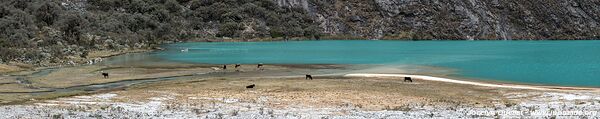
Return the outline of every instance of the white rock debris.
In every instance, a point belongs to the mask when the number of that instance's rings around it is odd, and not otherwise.
[[[0,107],[0,118],[114,118],[211,118],[231,118],[235,119],[256,118],[274,119],[283,118],[331,118],[336,119],[359,118],[599,118],[600,115],[596,114],[600,111],[600,95],[593,93],[533,92],[535,93],[508,93],[504,96],[511,100],[519,100],[522,102],[515,104],[498,104],[494,107],[442,106],[429,106],[415,105],[405,109],[376,111],[367,111],[353,106],[329,108],[323,108],[305,107],[290,105],[284,108],[275,108],[267,106],[264,101],[268,101],[267,97],[260,97],[259,102],[245,102],[238,99],[226,98],[190,97],[184,98],[190,101],[203,100],[214,103],[193,104],[178,100],[172,95],[165,95],[150,98],[145,101],[138,101],[124,102],[112,101],[119,95],[110,93],[87,96],[77,96],[45,101],[45,102],[26,105],[10,105]],[[177,103],[167,103],[171,101]]]

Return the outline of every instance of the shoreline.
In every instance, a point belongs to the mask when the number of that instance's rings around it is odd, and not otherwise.
[[[424,80],[447,83],[442,85],[451,86],[457,84],[473,85],[471,87],[481,86],[486,87],[509,89],[543,90],[560,91],[587,91],[600,92],[600,88],[583,87],[573,86],[575,87],[543,85],[532,85],[515,82],[501,82],[472,80],[463,80],[459,78],[440,76],[425,74],[402,72],[403,68],[399,68],[395,70],[384,70],[372,72],[361,72],[366,69],[354,69],[350,68],[351,72],[344,72],[318,74],[312,76],[337,77],[404,77],[409,76],[417,79],[418,80]],[[113,69],[108,69],[98,68],[104,70],[116,70],[113,72],[125,72],[128,67],[134,67],[138,69],[132,71],[139,71],[139,73],[146,73],[146,70],[150,71],[151,70],[157,71],[166,69],[173,70],[174,73],[186,72],[185,70],[192,71],[189,69],[197,69],[193,67],[182,67],[182,66],[191,64],[196,65],[206,65],[206,67],[198,67],[198,69],[205,69],[210,70],[215,64],[192,63],[172,62],[179,65],[168,64],[170,63],[159,65],[153,64],[146,67],[143,65],[124,65],[119,67],[121,65],[109,66],[106,67],[118,67]],[[272,70],[280,73],[286,70],[308,70],[304,72],[319,69],[327,70],[328,69],[349,68],[344,66],[339,67],[335,64],[264,64],[267,66],[271,65],[279,68]],[[158,50],[146,49],[144,50],[133,50],[118,52],[102,52],[95,56],[97,57],[106,58],[112,58],[116,56],[120,56],[137,53],[146,52],[153,52]],[[84,66],[98,66],[98,64],[86,65],[88,64],[77,64],[73,65],[64,65],[52,66],[52,68],[63,69],[68,68],[72,68],[73,71],[77,71]],[[293,74],[286,74],[286,76],[260,76],[252,77],[257,79],[266,78],[303,78],[305,75]],[[94,81],[90,76],[93,76],[94,72],[82,72],[83,79]],[[235,76],[239,76],[239,72],[228,74],[221,74],[216,76],[228,75]],[[66,80],[76,83],[81,83],[79,78],[76,80]],[[50,77],[57,79],[53,81],[64,81],[58,77]],[[40,80],[35,80],[46,82],[47,78],[40,78]],[[125,73],[122,74],[114,73],[118,75],[124,75]],[[344,64],[348,66],[353,64]],[[416,75],[407,75],[409,74],[418,74]],[[94,83],[90,83],[89,85],[94,85]],[[432,69],[424,69],[428,71]],[[396,74],[398,73],[406,73],[404,74]],[[48,67],[40,67],[43,68],[50,68]],[[108,83],[114,83],[109,81],[108,81]],[[39,67],[34,70],[38,70]],[[280,71],[275,71],[276,70],[282,70]],[[84,78],[87,76],[88,79]],[[153,76],[155,75],[147,74]]]
[[[559,91],[600,92],[599,88],[570,87],[558,86],[531,85],[503,82],[489,82],[473,80],[462,80],[459,78],[455,78],[440,76],[425,74],[410,75],[410,73],[406,74],[399,74],[401,71],[388,70],[392,72],[385,73],[383,72],[376,72],[364,73],[365,71],[358,70],[351,67],[344,67],[349,69],[337,69],[344,66],[328,65],[265,65],[268,67],[276,68],[267,72],[261,72],[274,75],[268,76],[255,72],[253,68],[246,67],[248,72],[232,72],[226,73],[226,72],[216,73],[216,77],[212,78],[240,78],[240,76],[245,78],[254,80],[265,79],[293,79],[297,78],[302,79],[305,75],[295,74],[287,74],[286,72],[294,70],[300,71],[307,70],[317,70],[323,68],[323,71],[334,69],[339,70],[327,73],[313,74],[314,77],[331,78],[357,77],[390,78],[394,79],[401,83],[402,77],[414,77],[412,79],[436,82],[441,82],[437,85],[451,86],[459,84],[472,85],[466,87],[473,88],[477,88],[477,86],[490,87],[493,89],[521,89],[535,91]],[[116,81],[111,81],[100,83],[92,83],[84,85],[77,85],[73,87],[78,87],[102,84],[109,84],[122,82],[127,80],[120,80]],[[94,94],[100,92],[112,90],[110,89],[99,89],[101,90],[87,91],[74,95],[83,94]],[[74,96],[71,94],[52,98],[47,99],[53,99],[63,97]],[[181,68],[176,68],[172,70],[182,69],[189,70],[191,67],[185,67]],[[207,69],[209,68],[201,65],[200,69]],[[150,69],[165,69],[159,67],[149,68]],[[110,70],[118,70],[124,68],[118,68]],[[137,81],[137,79],[130,79],[133,81]],[[163,77],[154,77],[158,79]],[[121,88],[130,88],[128,86]],[[42,100],[48,100],[46,99],[38,98]],[[215,74],[213,73],[205,73],[206,74]],[[72,67],[74,68],[80,70],[76,67]],[[288,75],[279,75],[281,74],[286,74]],[[157,83],[163,82],[162,80]],[[64,68],[63,66],[58,68]],[[208,72],[214,72],[213,70]],[[17,100],[16,104],[19,104]],[[202,79],[204,78],[196,77]]]
[[[117,49],[107,50],[94,50],[90,52],[95,52],[100,54],[95,56],[90,56],[86,58],[79,58],[71,60],[63,60],[59,63],[49,63],[31,64],[23,62],[8,61],[0,64],[19,68],[18,70],[4,71],[0,70],[0,73],[9,73],[22,71],[27,70],[33,70],[41,68],[56,67],[74,66],[81,65],[85,65],[86,61],[92,60],[95,58],[108,58],[133,53],[151,52],[159,50],[163,50],[167,45],[179,43],[204,42],[204,43],[219,42],[275,42],[298,41],[316,41],[339,40],[370,40],[393,41],[409,41],[407,42],[416,41],[464,41],[467,39],[400,39],[389,39],[385,38],[379,39],[375,39],[360,37],[352,37],[332,35],[328,35],[318,39],[307,37],[292,37],[288,39],[276,38],[256,38],[248,39],[234,38],[230,39],[218,38],[209,38],[201,40],[197,39],[184,40],[182,41],[162,43],[155,46],[151,46],[140,48],[125,50],[121,51],[117,51]],[[494,39],[474,39],[474,41],[587,41],[600,40],[600,39],[512,39],[508,40]],[[69,61],[72,61],[76,64],[68,64]],[[25,67],[22,65],[27,65]]]
[[[531,117],[542,118],[538,115],[527,115],[531,112],[546,111],[598,111],[600,97],[598,93],[581,92],[526,90],[519,90],[504,88],[483,88],[475,86],[467,86],[460,84],[423,80],[412,83],[402,82],[401,78],[386,77],[370,78],[348,77],[321,77],[314,80],[305,80],[300,76],[294,78],[290,77],[256,78],[237,77],[227,78],[206,78],[187,80],[177,80],[133,86],[123,90],[104,91],[95,93],[62,97],[53,99],[33,101],[25,104],[5,105],[0,107],[4,115],[19,117],[43,118],[55,115],[70,117],[82,117],[100,115],[104,118],[120,118],[142,116],[141,118],[188,118],[201,117],[210,118],[214,117],[237,118],[252,117],[261,118],[276,117],[280,118],[301,117],[309,117],[313,115],[329,118],[333,117],[346,118],[358,117],[363,118],[385,117],[410,118],[430,118],[434,117],[459,118],[506,118]],[[512,114],[480,114],[479,111],[518,111],[524,113]],[[256,84],[255,89],[242,88],[249,84]],[[597,115],[580,115],[582,116],[597,117]]]
[[[28,64],[20,62],[12,62],[0,63],[0,68],[6,67],[10,67],[12,69],[4,69],[0,70],[0,74],[5,74],[16,73],[31,70],[29,71],[34,71],[46,69],[51,68],[61,68],[77,66],[82,66],[89,65],[91,64],[87,64],[88,61],[92,61],[98,58],[104,59],[130,54],[136,53],[153,52],[158,50],[147,48],[142,48],[140,49],[134,49],[121,51],[107,50],[101,50],[91,51],[95,54],[84,58],[80,58],[69,60],[68,59],[62,60],[62,63],[48,63],[32,64]],[[74,64],[68,64],[71,60]],[[98,62],[95,62],[95,63],[91,65],[95,65]]]
[[[85,92],[86,89],[69,92],[52,94],[47,97],[26,97],[20,101],[8,104],[0,104],[0,108],[4,115],[19,117],[43,118],[58,115],[69,117],[85,117],[91,115],[105,115],[104,118],[120,118],[146,115],[141,118],[160,117],[164,118],[175,115],[182,115],[190,118],[197,117],[211,117],[211,115],[220,115],[227,118],[255,116],[274,117],[289,117],[289,113],[303,117],[319,114],[324,117],[334,117],[339,114],[341,118],[358,115],[364,118],[399,116],[399,118],[427,118],[432,112],[441,117],[451,117],[455,118],[471,116],[468,110],[476,110],[522,111],[524,109],[556,110],[565,111],[589,109],[585,111],[596,111],[600,106],[592,105],[600,100],[600,95],[596,91],[576,90],[562,90],[542,87],[526,88],[521,87],[515,88],[508,85],[492,82],[467,81],[441,75],[427,74],[407,75],[414,73],[398,74],[403,72],[400,67],[393,69],[377,67],[372,70],[362,69],[366,67],[357,67],[347,66],[337,70],[335,65],[303,65],[285,66],[265,65],[266,70],[258,70],[254,67],[246,66],[242,67],[242,71],[226,70],[212,70],[210,66],[187,67],[187,65],[179,64],[154,67],[137,66],[133,71],[138,71],[138,75],[154,74],[159,70],[167,70],[177,72],[195,70],[192,74],[204,72],[206,74],[192,77],[135,84],[122,87]],[[65,83],[64,77],[82,77],[83,79],[97,69],[103,69],[107,67],[74,67],[58,73],[63,73],[57,77],[47,77]],[[304,80],[304,74],[294,73],[306,71],[314,71],[322,74],[313,74],[316,80]],[[411,76],[416,82],[409,83],[401,81],[403,76]],[[129,67],[113,68],[108,67],[113,72],[129,70]],[[257,87],[249,89],[243,87],[255,83]],[[494,115],[482,115],[486,117],[499,117]],[[76,75],[79,70],[87,73]],[[15,96],[12,94],[4,94],[5,97]],[[540,108],[538,107],[561,107],[559,108]],[[480,85],[494,87],[490,89]],[[503,117],[512,115],[500,115]],[[73,78],[78,81],[82,79]],[[117,72],[114,76],[119,76]]]
[[[181,43],[204,42],[204,43],[219,42],[276,42],[299,41],[316,41],[339,40],[364,40],[369,41],[369,40],[392,41],[404,41],[408,42],[421,41],[464,41],[464,39],[373,39],[358,37],[360,38],[352,37],[347,37],[330,36],[319,39],[304,37],[293,37],[288,39],[274,38],[260,38],[246,39],[234,38],[230,39],[218,38],[210,38],[202,40],[187,40],[175,42],[162,43],[155,46],[150,46],[141,48],[118,51],[116,49],[110,50],[96,50],[90,51],[96,55],[89,56],[85,58],[80,58],[69,60],[62,60],[60,63],[50,63],[30,64],[22,62],[16,62],[12,61],[8,62],[0,63],[0,66],[5,65],[8,67],[17,67],[17,69],[2,71],[5,69],[0,69],[0,74],[12,73],[17,72],[29,70],[34,70],[48,68],[55,68],[86,65],[86,61],[94,60],[96,58],[100,58],[104,59],[119,56],[135,53],[152,52],[162,50],[164,50],[166,46],[173,44]],[[473,39],[476,41],[583,41],[600,40],[600,39],[513,39],[509,40],[491,39]],[[69,61],[75,62],[73,64],[69,64]],[[312,65],[320,65],[318,64],[309,64]]]
[[[562,86],[557,86],[535,85],[518,84],[504,83],[492,83],[480,81],[472,81],[460,80],[448,78],[438,77],[423,75],[398,74],[390,74],[370,73],[352,73],[343,75],[345,77],[411,77],[415,79],[422,80],[442,82],[449,83],[460,84],[464,84],[468,85],[488,87],[497,88],[522,89],[533,90],[543,90],[564,91],[599,91],[599,88],[580,87]]]

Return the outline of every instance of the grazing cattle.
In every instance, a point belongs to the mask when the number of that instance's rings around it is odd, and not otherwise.
[[[236,70],[238,67],[242,67],[241,66],[240,64],[236,64],[235,66]]]
[[[246,88],[251,89],[249,88],[254,88],[255,86],[255,84],[250,85],[246,86]]]
[[[313,79],[312,75],[307,74],[305,78],[307,80],[313,80]]]
[[[227,69],[227,65],[223,65],[223,68],[224,70]]]
[[[105,78],[109,78],[109,74],[107,73],[102,73],[103,77]]]
[[[259,67],[259,69],[264,65],[261,63],[260,62],[257,66],[258,69]]]
[[[404,82],[409,81],[409,82],[413,82],[412,78],[410,77],[404,77]]]

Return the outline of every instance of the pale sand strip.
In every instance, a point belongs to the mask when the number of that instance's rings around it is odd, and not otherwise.
[[[598,90],[594,88],[586,88],[568,87],[564,87],[542,86],[535,86],[525,85],[503,84],[495,84],[489,83],[475,82],[469,81],[457,80],[446,78],[437,77],[420,75],[395,74],[385,74],[365,73],[357,73],[353,74],[347,74],[343,76],[348,77],[409,77],[424,80],[435,81],[452,83],[463,84],[481,86],[489,87],[502,88],[522,89],[537,90]]]

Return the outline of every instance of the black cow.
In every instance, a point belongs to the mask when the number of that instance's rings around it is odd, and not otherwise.
[[[109,74],[107,73],[102,73],[103,77],[105,78],[109,78]]]
[[[246,86],[246,88],[251,89],[249,88],[254,88],[255,86],[255,84],[250,85]]]
[[[413,82],[412,78],[410,77],[404,77],[404,82],[409,81],[409,82]]]
[[[261,63],[260,62],[257,66],[258,69],[259,67],[259,69],[264,65]]]
[[[307,74],[305,78],[307,80],[313,80],[313,79],[312,75]]]

